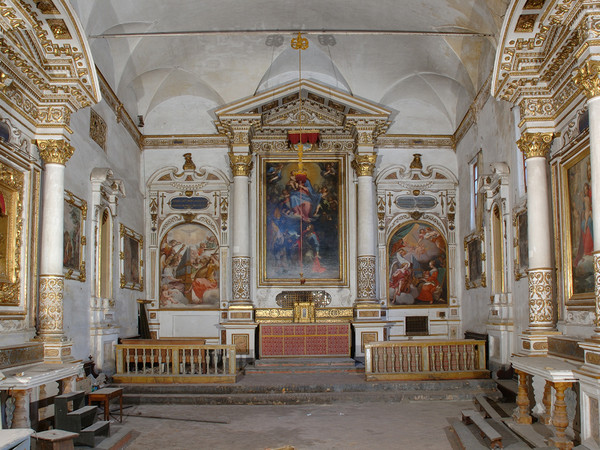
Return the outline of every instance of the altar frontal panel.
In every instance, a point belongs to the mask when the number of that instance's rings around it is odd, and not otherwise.
[[[260,328],[260,357],[350,357],[350,324],[263,324]]]

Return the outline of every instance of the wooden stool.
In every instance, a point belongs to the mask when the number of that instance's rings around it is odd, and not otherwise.
[[[120,410],[120,421],[122,424],[123,416],[123,405],[122,400],[123,388],[103,388],[92,392],[88,395],[88,404],[92,405],[92,402],[103,402],[104,408],[104,420],[109,422],[110,418],[110,400],[114,398],[119,398]]]
[[[55,429],[54,430],[50,430],[33,434],[33,436],[36,440],[36,448],[39,450],[69,450],[74,449],[73,439],[79,436],[79,434],[63,430]]]

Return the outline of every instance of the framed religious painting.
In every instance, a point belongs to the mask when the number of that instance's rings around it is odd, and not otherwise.
[[[143,291],[144,287],[143,278],[143,239],[142,235],[120,223],[120,288]]]
[[[465,261],[465,285],[467,289],[470,289],[480,287],[486,287],[485,258],[484,241],[483,232],[479,231],[471,234],[465,237],[464,243]]]
[[[260,275],[260,285],[342,285],[346,283],[345,183],[346,179],[344,157],[310,158],[302,160],[301,168],[296,159],[268,157],[262,159],[260,168],[260,188],[261,210],[259,215]]]
[[[388,240],[387,247],[388,304],[392,306],[417,307],[448,306],[448,270],[447,255],[448,251],[447,242],[443,232],[433,225],[425,221],[410,221],[402,224],[394,230]]]
[[[18,306],[20,302],[20,269],[19,258],[21,254],[22,226],[24,177],[22,173],[0,162],[0,235],[3,239],[0,239],[0,306]]]
[[[528,237],[527,233],[528,228],[527,211],[526,207],[517,208],[513,213],[514,240],[513,244],[514,250],[514,275],[516,280],[519,280],[527,276],[527,272],[529,263],[528,258]]]
[[[161,309],[201,309],[218,308],[220,299],[220,248],[217,237],[216,232],[201,224],[193,223],[183,223],[175,226],[163,235],[160,245],[160,257],[159,266],[160,270],[159,305]]]
[[[561,246],[561,268],[566,301],[568,305],[593,305],[594,299],[594,259],[592,205],[591,168],[589,147],[584,146],[567,153],[560,163],[560,200],[562,205],[558,219],[563,238],[559,241]]]
[[[85,247],[86,243],[85,228],[85,224],[87,217],[87,205],[86,201],[76,196],[71,192],[66,189],[64,201],[64,222],[63,245],[63,271],[65,278],[84,282],[86,278]]]

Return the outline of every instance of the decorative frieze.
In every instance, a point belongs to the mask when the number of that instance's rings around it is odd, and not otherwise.
[[[63,301],[64,279],[62,276],[47,275],[41,275],[39,283],[40,292],[39,317],[39,331],[41,336],[52,334],[62,334],[63,330]]]
[[[92,139],[104,150],[106,150],[107,131],[107,127],[106,123],[102,117],[96,112],[92,109],[90,109],[90,129],[89,134]]]
[[[375,256],[359,256],[357,259],[357,283],[358,287],[357,292],[357,300],[363,300],[372,301],[376,300],[376,261]]]
[[[600,251],[596,251],[594,254],[594,266],[595,288],[595,334],[600,338]]]
[[[523,132],[521,138],[517,141],[517,145],[524,154],[526,159],[537,157],[546,157],[549,151],[555,133],[543,133],[539,132],[535,133]]]
[[[58,164],[65,165],[66,163],[74,153],[74,147],[63,140],[36,140],[41,159],[47,164]]]
[[[232,280],[233,302],[248,302],[250,299],[250,257],[232,257]]]
[[[529,289],[529,322],[531,328],[553,328],[554,313],[552,301],[552,269],[530,269],[528,273]]]

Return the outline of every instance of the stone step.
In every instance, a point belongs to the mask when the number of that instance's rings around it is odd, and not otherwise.
[[[496,385],[493,380],[486,379],[468,380],[412,381],[390,382],[366,382],[358,377],[353,377],[354,381],[348,381],[346,377],[341,381],[334,375],[329,376],[324,375],[317,381],[309,381],[303,382],[296,377],[288,383],[274,382],[269,383],[251,382],[243,378],[241,382],[234,384],[126,384],[114,385],[124,389],[124,399],[133,396],[143,394],[162,394],[201,395],[216,394],[225,395],[248,394],[268,394],[284,392],[291,393],[361,392],[369,392],[420,391],[425,392],[466,390],[472,392],[472,399],[478,394],[490,394],[497,397]]]
[[[123,399],[125,404],[187,404],[210,405],[265,405],[288,404],[329,404],[339,402],[353,402],[357,403],[374,402],[427,401],[462,401],[471,400],[475,394],[468,390],[438,390],[434,391],[412,390],[402,391],[348,392],[290,392],[242,394],[191,394],[187,393],[181,394],[144,394],[124,395]]]
[[[364,372],[364,365],[350,358],[267,358],[256,360],[252,365],[247,365],[244,369],[245,373],[259,374],[278,373],[321,373],[330,372],[334,373],[351,372]]]

